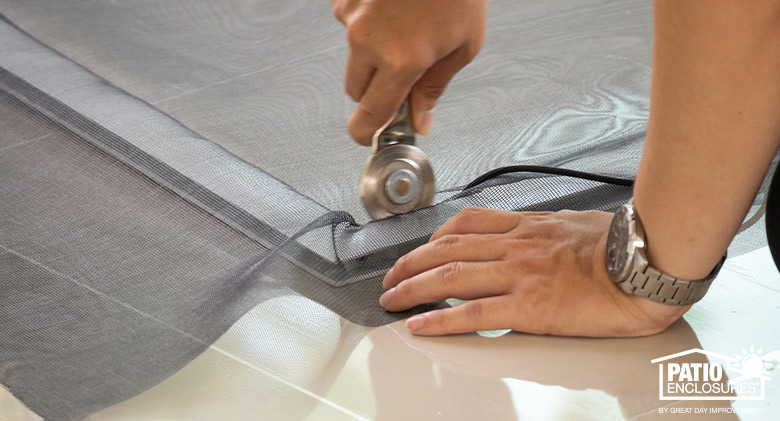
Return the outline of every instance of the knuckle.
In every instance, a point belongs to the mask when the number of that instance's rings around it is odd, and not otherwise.
[[[455,285],[458,281],[460,277],[462,270],[462,262],[451,262],[442,266],[442,272],[441,277],[443,285],[447,286],[451,286]]]
[[[554,213],[554,214],[566,217],[579,213],[583,211],[576,211],[568,209],[563,209]],[[585,213],[589,213],[594,211],[584,211],[584,214]]]
[[[395,302],[405,302],[413,295],[414,291],[414,287],[413,283],[409,282],[404,282],[400,284],[395,288]]]
[[[466,43],[463,47],[463,52],[462,56],[464,61],[465,61],[464,65],[469,62],[478,55],[482,48],[484,43],[484,37],[480,37]]]
[[[446,87],[439,85],[426,85],[421,88],[421,93],[425,96],[432,99],[437,100],[444,94]]]
[[[382,58],[383,66],[389,74],[396,78],[406,80],[417,80],[427,68],[423,60],[418,60],[402,49],[398,51],[390,50],[385,51]]]
[[[467,229],[474,224],[475,220],[481,217],[481,208],[470,207],[464,209],[457,214],[453,217],[456,230],[457,229]]]
[[[545,244],[539,241],[548,247],[545,248],[551,262],[557,262],[563,264],[567,263],[575,257],[573,252],[568,244],[556,244],[558,243]]]
[[[355,79],[355,77],[348,74],[344,80],[344,90],[349,96],[352,100],[359,103],[363,95],[365,90],[365,86],[360,86],[357,84],[361,82]]]
[[[344,5],[342,0],[331,0],[332,11],[334,18],[341,22],[342,24],[344,23],[342,18],[344,10]]]
[[[410,259],[408,255],[404,255],[398,259],[394,265],[393,272],[398,276],[403,276],[408,273],[409,267]]]
[[[352,20],[349,24],[346,31],[348,44],[353,48],[358,47],[362,47],[367,45],[369,40],[369,32],[356,20]]]
[[[436,252],[441,256],[448,256],[453,254],[453,250],[457,247],[460,241],[459,236],[450,234],[451,235],[445,235],[440,238],[435,242]]]
[[[439,331],[443,331],[447,323],[446,318],[441,310],[430,312],[426,318],[426,326],[430,326],[434,330]]]
[[[482,209],[477,207],[468,207],[464,209],[458,214],[467,215],[473,214],[477,214],[481,213]]]
[[[483,308],[482,304],[478,301],[470,301],[464,304],[465,308],[464,308],[468,321],[475,325],[479,324],[481,322],[483,313]]]
[[[356,88],[351,87],[347,84],[345,84],[345,91],[350,98],[351,99],[355,102],[359,102],[362,96],[362,93],[359,93]]]
[[[516,214],[516,224],[512,231],[522,238],[533,239],[539,239],[549,237],[550,229],[551,225],[549,219],[542,215],[534,213],[523,213],[521,212]]]

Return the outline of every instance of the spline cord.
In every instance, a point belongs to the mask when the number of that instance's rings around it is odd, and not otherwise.
[[[467,185],[464,190],[474,187],[486,181],[505,174],[521,172],[531,172],[548,174],[565,176],[628,187],[632,187],[634,183],[634,179],[630,179],[607,176],[568,169],[543,166],[527,165],[513,165],[494,169],[480,176]]]

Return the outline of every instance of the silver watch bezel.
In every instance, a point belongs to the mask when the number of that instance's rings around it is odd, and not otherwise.
[[[643,227],[638,215],[635,210],[632,199],[618,210],[613,218],[608,235],[606,256],[607,270],[612,281],[618,283],[625,281],[630,275],[636,271],[642,271],[647,267],[648,263],[645,253],[646,243]],[[625,247],[621,252],[622,270],[616,271],[611,261],[611,253],[619,244],[614,244],[619,238],[613,238],[622,221],[626,229],[620,229],[618,235],[625,236]]]

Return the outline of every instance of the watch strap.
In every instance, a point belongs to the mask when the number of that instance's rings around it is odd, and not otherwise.
[[[661,303],[669,305],[682,306],[695,303],[703,298],[727,258],[724,256],[709,275],[702,280],[693,281],[682,279],[678,279],[663,273],[650,266],[646,266],[643,271],[635,271],[626,279],[618,284],[624,291]]]

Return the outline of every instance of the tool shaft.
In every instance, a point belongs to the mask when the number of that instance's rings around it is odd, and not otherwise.
[[[415,137],[410,118],[410,108],[408,98],[401,105],[392,118],[382,127],[375,133],[372,139],[373,153],[377,153],[386,147],[397,144],[402,144],[415,145]]]
[[[411,124],[409,102],[407,98],[391,119],[375,133],[372,139],[373,153],[367,162],[360,179],[360,195],[369,214],[376,219],[382,218],[429,206],[432,202],[435,191],[435,184],[432,169],[425,154],[415,144],[415,135]]]

